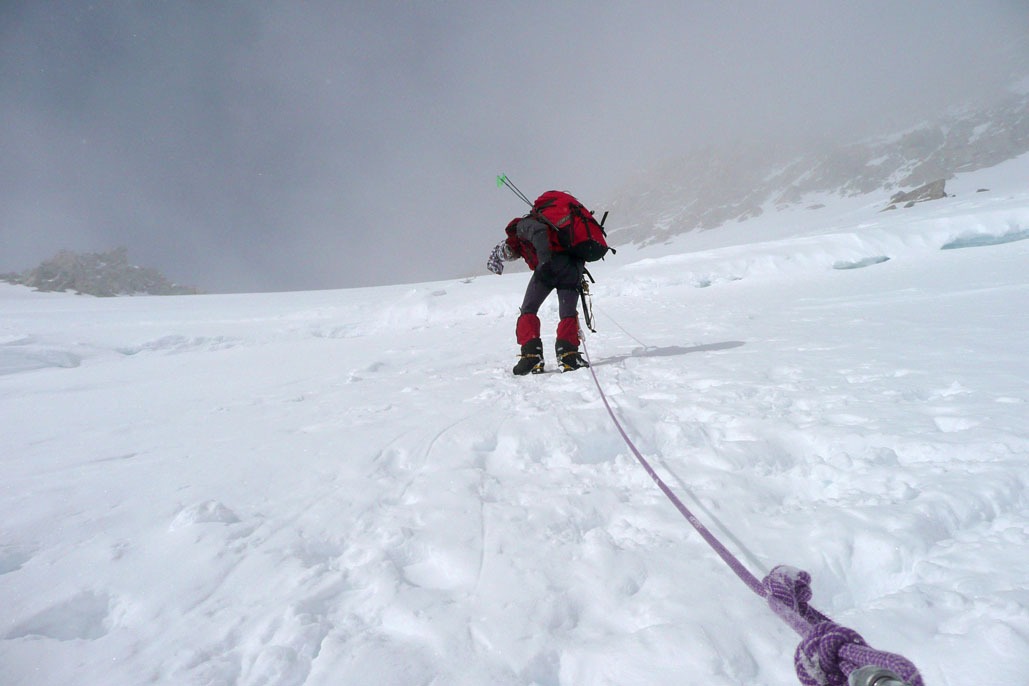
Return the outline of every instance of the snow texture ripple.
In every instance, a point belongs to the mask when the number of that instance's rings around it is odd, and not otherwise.
[[[791,684],[796,635],[732,574],[682,519],[628,452],[584,372],[513,378],[515,320],[526,274],[454,282],[306,293],[99,299],[0,286],[0,682],[11,686],[85,684],[402,685]],[[991,241],[1029,228],[1025,159],[1015,166],[953,182],[954,197],[891,214],[848,204],[818,227],[770,214],[750,223],[746,233],[702,234],[598,264],[593,298],[600,332],[588,339],[595,370],[627,432],[678,495],[759,577],[780,563],[810,571],[814,605],[877,647],[911,658],[929,684],[1029,684],[1029,357],[1029,240]],[[541,311],[546,332],[557,323],[555,304]]]

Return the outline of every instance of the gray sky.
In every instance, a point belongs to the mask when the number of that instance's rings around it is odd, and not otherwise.
[[[133,262],[158,268],[174,280],[210,290],[252,291],[343,287],[435,279],[483,273],[485,257],[510,218],[526,210],[510,192],[495,188],[495,175],[504,171],[531,197],[549,188],[569,189],[588,204],[600,204],[637,169],[695,146],[728,140],[892,129],[956,101],[987,93],[1010,76],[1011,65],[1026,60],[1029,0],[930,2],[831,1],[521,2],[188,1],[46,2],[0,2],[0,272],[26,270],[63,248],[94,252],[125,245]]]

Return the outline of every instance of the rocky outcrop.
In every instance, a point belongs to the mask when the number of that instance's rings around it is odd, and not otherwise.
[[[899,192],[890,198],[891,203],[896,203],[919,202],[930,200],[940,199],[946,197],[945,186],[946,179],[938,179],[909,192]]]
[[[898,204],[904,204],[905,207],[911,207],[916,203],[945,198],[947,194],[945,190],[945,179],[939,179],[908,192],[899,192],[893,195],[890,200],[890,204],[885,210],[896,209]]]
[[[62,251],[36,268],[20,274],[0,275],[0,279],[11,283],[25,285],[40,291],[69,291],[103,297],[126,295],[182,295],[200,293],[197,289],[172,283],[156,270],[128,264],[127,249],[119,248],[106,253],[90,253],[80,254],[68,251]]]

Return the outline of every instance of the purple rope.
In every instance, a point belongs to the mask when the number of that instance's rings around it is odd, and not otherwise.
[[[852,630],[835,623],[807,604],[813,595],[810,588],[811,577],[807,572],[783,565],[774,567],[761,582],[699,520],[660,477],[631,440],[615,414],[598,379],[583,337],[582,344],[592,377],[608,413],[629,449],[651,478],[676,508],[727,565],[753,592],[766,599],[771,609],[803,638],[794,656],[794,665],[800,682],[805,686],[846,686],[849,675],[856,669],[869,665],[890,670],[899,676],[910,686],[925,686],[916,667],[904,657],[869,647],[862,637]]]
[[[845,686],[851,672],[863,666],[870,665],[890,670],[911,686],[925,686],[916,667],[904,657],[871,648],[857,632],[837,624],[807,604],[812,596],[810,586],[811,578],[807,572],[781,564],[770,571],[763,581],[764,591],[761,595],[767,599],[770,607],[803,638],[794,656],[794,664],[800,682],[806,686]]]

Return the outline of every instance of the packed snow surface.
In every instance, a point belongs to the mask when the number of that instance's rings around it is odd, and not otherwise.
[[[514,324],[527,273],[426,284],[323,292],[104,299],[0,287],[0,682],[8,686],[177,684],[310,685],[789,685],[797,636],[715,556],[641,469],[607,415],[590,371],[514,378]],[[592,268],[598,330],[586,343],[596,377],[634,443],[683,500],[759,578],[780,563],[810,571],[816,609],[860,633],[872,646],[908,657],[930,685],[1029,684],[1029,268],[1027,165],[1021,163],[947,185],[954,197],[888,213],[870,200],[841,199],[817,211],[784,212],[639,253],[628,250]],[[553,297],[541,312],[550,367],[557,304]]]

